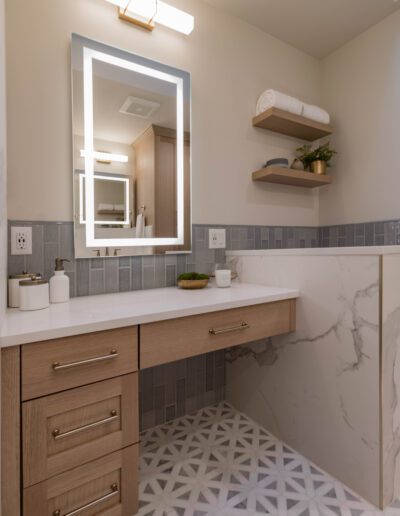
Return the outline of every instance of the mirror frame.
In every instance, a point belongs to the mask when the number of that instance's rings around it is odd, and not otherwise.
[[[84,113],[84,171],[85,193],[84,199],[85,211],[85,232],[87,248],[128,247],[182,246],[188,244],[185,240],[185,185],[184,152],[185,133],[184,122],[184,112],[185,92],[190,91],[190,77],[189,73],[125,51],[74,34],[72,35],[83,42],[83,91]],[[94,148],[93,63],[94,59],[99,61],[139,73],[154,78],[174,84],[176,88],[176,138],[177,208],[177,237],[131,238],[96,238],[95,231],[96,223],[94,209],[94,183],[96,174],[95,169]],[[190,165],[189,178],[192,174],[192,161],[190,152]],[[190,92],[189,94],[189,109],[191,112]],[[191,209],[189,210],[190,222],[191,227]],[[191,240],[191,231],[188,239]],[[154,64],[158,69],[150,65]]]

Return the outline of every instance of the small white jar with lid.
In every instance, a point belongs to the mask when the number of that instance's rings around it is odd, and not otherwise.
[[[20,282],[35,279],[40,279],[40,274],[23,272],[19,274],[10,275],[8,281],[8,306],[11,308],[15,308],[19,307],[19,296]]]
[[[20,299],[20,305],[19,307],[22,311],[39,310],[49,307],[49,284],[47,280],[39,279],[35,279],[33,280],[21,281],[19,285],[20,287],[19,295]]]

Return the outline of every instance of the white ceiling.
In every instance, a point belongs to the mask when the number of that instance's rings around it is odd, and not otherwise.
[[[296,47],[317,58],[322,58],[338,48],[384,18],[400,8],[400,1],[392,0],[204,0],[208,3],[240,18],[270,34]]]

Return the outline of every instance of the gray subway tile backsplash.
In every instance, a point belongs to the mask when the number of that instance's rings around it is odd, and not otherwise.
[[[60,256],[71,261],[64,266],[71,280],[71,296],[78,296],[175,286],[178,274],[193,270],[204,273],[212,273],[215,263],[225,262],[225,249],[209,250],[208,245],[208,228],[213,227],[226,228],[226,249],[233,250],[326,247],[334,247],[376,245],[400,245],[400,220],[395,220],[320,227],[304,227],[200,225],[193,225],[192,253],[188,254],[134,257],[75,259],[73,248],[73,222],[23,221],[9,221],[9,225],[28,225],[33,227],[33,254],[26,256],[8,256],[8,270],[10,274],[27,270],[41,273],[48,278],[53,274],[55,257]]]
[[[211,273],[215,264],[225,261],[225,249],[209,250],[208,245],[208,228],[213,227],[222,227],[226,229],[227,249],[265,249],[379,245],[400,245],[400,221],[375,222],[321,227],[279,227],[257,226],[193,225],[193,252],[189,254],[110,258],[74,259],[73,252],[73,224],[69,222],[52,222],[10,221],[9,225],[30,225],[33,229],[33,254],[26,256],[9,256],[8,268],[10,275],[25,270],[42,273],[46,277],[50,277],[54,269],[54,261],[57,256],[63,256],[71,261],[64,266],[71,279],[71,296],[77,296],[156,288],[175,285],[176,277],[183,272],[193,270],[206,273]]]
[[[178,361],[168,364],[147,369],[140,372],[140,397],[141,431],[202,408],[207,405],[216,403],[224,399],[225,372],[224,365],[224,350]]]

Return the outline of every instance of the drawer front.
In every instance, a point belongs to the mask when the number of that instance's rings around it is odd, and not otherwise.
[[[40,483],[24,489],[23,498],[23,516],[66,516],[70,514],[89,516],[100,514],[104,516],[133,516],[138,511],[138,444],[129,447]]]
[[[22,400],[31,399],[136,371],[138,367],[137,326],[94,333],[30,344],[22,346]]]
[[[23,403],[22,412],[23,474],[24,488],[32,485],[139,441],[138,397],[138,372],[116,378],[96,383]]]
[[[141,368],[145,368],[241,344],[263,338],[289,332],[295,330],[295,300],[293,299],[210,313],[142,325],[140,336],[140,360]]]

